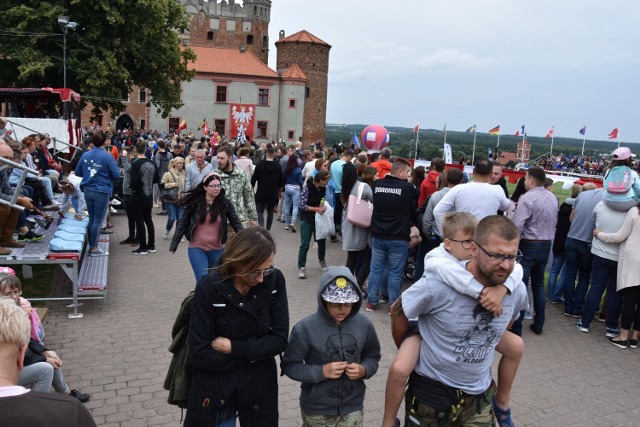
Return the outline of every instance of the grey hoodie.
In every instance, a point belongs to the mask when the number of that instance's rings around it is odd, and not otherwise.
[[[377,372],[380,356],[380,344],[373,325],[367,316],[359,312],[362,302],[362,294],[354,277],[346,267],[330,266],[322,276],[317,294],[318,311],[297,323],[292,330],[287,349],[282,357],[281,369],[291,379],[301,382],[300,408],[306,413],[336,416],[342,415],[362,409],[365,395],[365,388],[364,379],[371,377]],[[339,326],[326,310],[321,294],[328,285],[338,277],[344,277],[353,285],[361,300],[353,304],[351,313]],[[358,380],[350,380],[343,374],[339,379],[331,380],[324,378],[322,368],[325,363],[344,361],[363,365],[366,371],[366,377]]]

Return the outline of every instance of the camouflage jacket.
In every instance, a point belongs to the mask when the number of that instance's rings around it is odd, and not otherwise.
[[[223,186],[225,190],[226,196],[233,204],[240,222],[249,221],[257,221],[257,213],[253,191],[248,177],[245,172],[233,165],[233,169],[231,173],[227,173],[221,170],[217,170],[220,174]]]

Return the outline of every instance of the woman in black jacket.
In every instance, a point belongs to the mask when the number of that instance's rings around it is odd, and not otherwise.
[[[275,253],[275,245],[269,232],[263,228],[250,228],[241,231],[230,240],[217,268],[198,282],[192,302],[189,331],[189,348],[192,371],[191,386],[185,426],[235,426],[236,415],[242,426],[270,427],[278,425],[278,397],[276,355],[282,353],[287,347],[289,320],[288,306],[284,276],[273,264]]]
[[[217,172],[211,172],[203,178],[202,183],[188,193],[180,203],[185,206],[185,211],[178,224],[170,246],[170,252],[175,252],[183,236],[189,240],[188,257],[195,274],[196,282],[202,277],[208,274],[210,268],[214,267],[223,253],[225,244],[227,240],[227,222],[230,223],[235,232],[243,229],[242,225],[231,202],[225,196],[225,191],[222,186],[220,177]]]

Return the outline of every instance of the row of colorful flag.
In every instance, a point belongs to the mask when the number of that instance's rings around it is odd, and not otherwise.
[[[619,132],[619,128],[614,128],[608,135],[608,139],[617,139]],[[491,135],[500,135],[501,130],[501,126],[499,125],[487,131]],[[513,134],[516,136],[525,136],[525,125],[523,125]],[[545,136],[545,138],[550,139],[554,137],[555,128],[553,125]],[[464,132],[469,133],[475,133],[477,129],[476,125],[472,125]],[[585,125],[578,131],[582,136],[586,135],[587,126]],[[418,133],[420,128],[419,124],[414,127],[414,133]],[[446,123],[443,130],[443,133],[446,133]]]

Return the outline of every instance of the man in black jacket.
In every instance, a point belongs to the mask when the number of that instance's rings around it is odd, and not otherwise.
[[[410,228],[416,221],[416,206],[420,191],[407,181],[412,169],[410,163],[403,159],[398,159],[394,162],[389,174],[382,179],[375,181],[373,185],[373,203],[374,207],[371,224],[372,237],[371,244],[372,249],[371,268],[369,279],[367,311],[374,311],[378,306],[378,302],[385,303],[393,303],[400,294],[404,269],[408,255],[407,245],[410,238]],[[383,282],[385,267],[387,271],[387,282],[385,287]]]
[[[251,179],[251,186],[254,187],[257,182],[258,186],[255,196],[258,222],[261,227],[265,226],[263,211],[267,209],[267,217],[266,228],[270,231],[273,220],[273,211],[278,202],[278,199],[284,185],[283,179],[283,173],[278,162],[274,160],[275,151],[273,147],[269,146],[266,150],[265,159],[260,161],[257,165]]]
[[[156,251],[155,244],[155,231],[151,213],[153,205],[153,185],[159,183],[159,177],[158,170],[154,162],[145,156],[147,145],[144,141],[136,143],[136,160],[132,163],[130,173],[130,186],[132,190],[132,204],[140,246],[131,253],[135,254],[146,254]],[[148,241],[145,231],[145,224],[148,235]]]

